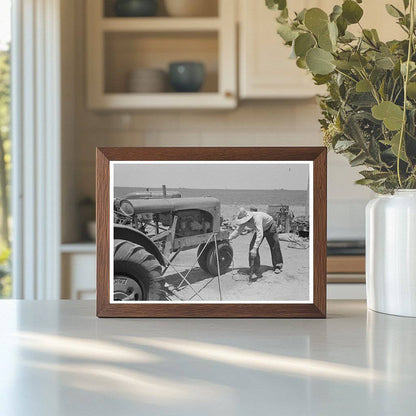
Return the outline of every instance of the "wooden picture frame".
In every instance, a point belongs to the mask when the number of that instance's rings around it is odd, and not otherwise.
[[[323,147],[291,147],[179,148],[96,148],[96,183],[97,253],[97,317],[188,317],[243,318],[326,318],[326,248],[327,204],[326,188],[327,184],[327,150]],[[110,167],[119,162],[136,162],[146,163],[159,162],[173,163],[182,161],[186,163],[199,163],[208,162],[229,163],[281,163],[285,162],[292,163],[310,162],[312,176],[309,181],[313,190],[309,200],[313,204],[309,208],[313,232],[310,246],[312,250],[310,257],[313,261],[310,270],[313,284],[310,301],[305,303],[243,302],[164,302],[137,302],[133,303],[115,302],[110,301],[110,269],[110,259],[113,248],[112,233],[113,200],[109,200],[112,194],[111,189]]]

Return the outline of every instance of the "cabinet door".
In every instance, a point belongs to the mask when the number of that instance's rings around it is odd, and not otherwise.
[[[372,1],[367,1],[360,5],[364,10],[364,14],[360,23],[365,28],[372,28],[376,29],[381,40],[385,42],[395,39],[401,40],[406,38],[406,34],[395,22],[396,19],[389,15],[385,7],[386,3],[392,4],[401,10],[403,9],[403,0],[390,0],[386,2]],[[359,28],[355,25],[355,30],[351,30],[355,33],[359,32]]]
[[[275,18],[279,13],[268,9],[263,0],[240,0],[239,4],[240,10],[240,50],[239,85],[241,98],[304,98],[316,95],[319,90],[314,84],[310,75],[296,66],[295,60],[289,59],[290,49],[283,42],[276,32],[277,26]],[[289,3],[292,14],[294,10],[299,11],[306,7],[313,7],[310,0],[293,0]],[[314,1],[315,6],[320,2]]]
[[[275,18],[279,13],[267,9],[264,0],[239,0],[240,34],[240,49],[239,86],[241,98],[304,98],[313,96],[325,90],[315,86],[309,74],[296,66],[295,61],[289,58],[290,50],[276,33],[277,26]],[[380,38],[385,41],[397,38],[403,38],[403,33],[393,19],[386,11],[384,3],[376,1],[368,1],[361,4],[364,10],[364,15],[361,23],[365,28],[377,28]],[[340,0],[292,0],[288,2],[290,13],[300,11],[304,8],[319,7],[329,13],[334,4],[340,4]],[[393,0],[389,2],[402,9],[402,0]],[[356,25],[352,25],[349,30],[358,34],[361,29]]]

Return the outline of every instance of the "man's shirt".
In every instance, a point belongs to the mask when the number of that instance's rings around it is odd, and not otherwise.
[[[264,231],[267,231],[272,225],[274,221],[271,216],[263,212],[253,212],[252,218],[247,222],[241,225],[235,230],[230,234],[230,240],[231,240],[239,236],[244,229],[246,227],[256,232],[256,239],[253,248],[258,249],[263,239]]]

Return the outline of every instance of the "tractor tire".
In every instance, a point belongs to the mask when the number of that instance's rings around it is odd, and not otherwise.
[[[164,289],[165,280],[161,275],[162,267],[153,255],[148,252],[141,246],[125,240],[115,240],[114,247],[114,301],[127,301],[166,300]]]
[[[202,254],[198,261],[201,268],[205,271],[214,276],[218,276],[218,271],[217,258],[215,248],[215,244],[211,242],[207,247]],[[232,263],[233,259],[233,250],[231,246],[228,242],[222,241],[224,242],[218,242],[219,264],[220,274],[225,273]],[[199,254],[203,248],[202,244],[198,249]]]
[[[207,256],[209,252],[209,244],[206,248],[202,254],[202,252],[205,245],[205,243],[201,244],[200,244],[197,251],[198,263],[201,269],[207,272],[208,272],[207,267]]]

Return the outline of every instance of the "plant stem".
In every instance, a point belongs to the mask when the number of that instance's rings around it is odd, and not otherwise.
[[[364,79],[368,81],[370,85],[373,97],[374,97],[378,105],[380,102],[377,91],[374,86],[367,74],[364,68],[361,69],[360,74],[363,78]]]
[[[335,68],[335,71],[343,75],[351,80],[356,83],[357,83],[357,80],[347,74],[343,72],[337,68]]]
[[[406,65],[406,70],[404,78],[404,88],[403,86],[404,94],[404,104],[402,123],[402,128],[401,126],[399,145],[397,159],[397,172],[398,180],[400,188],[403,187],[400,170],[400,159],[402,152],[406,122],[407,95],[407,86],[409,78],[409,71],[412,53],[413,48],[414,26],[414,6],[415,0],[410,0],[410,27],[409,34],[408,51]]]

